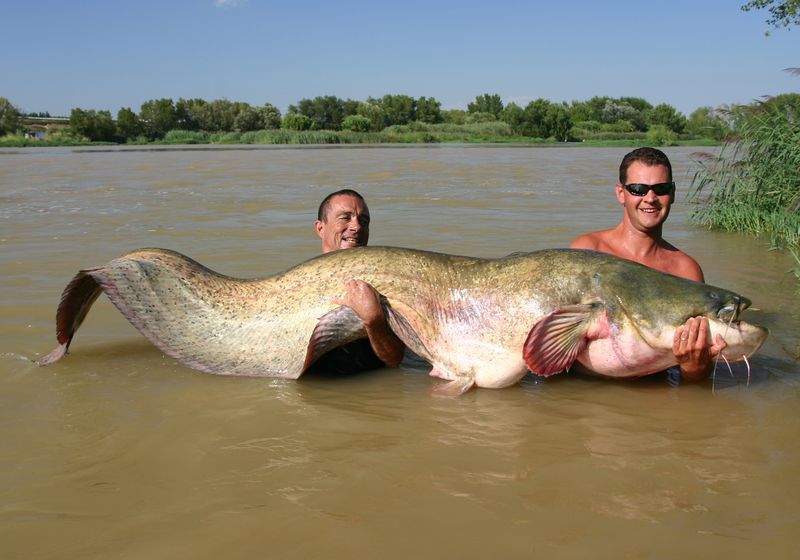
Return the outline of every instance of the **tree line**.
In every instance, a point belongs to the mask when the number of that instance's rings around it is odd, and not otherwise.
[[[504,105],[499,94],[479,94],[465,109],[442,110],[440,102],[432,97],[414,97],[406,95],[391,95],[359,101],[329,95],[300,100],[284,114],[270,102],[258,106],[221,99],[207,101],[199,98],[174,100],[166,98],[145,101],[137,113],[128,107],[120,109],[114,119],[110,111],[78,108],[72,109],[69,119],[71,133],[91,141],[120,142],[162,140],[170,131],[241,132],[265,130],[378,132],[387,128],[422,123],[428,125],[446,124],[463,125],[496,121],[505,124],[513,135],[559,141],[622,137],[653,131],[676,137],[681,135],[718,140],[730,135],[746,112],[735,106],[722,110],[703,106],[687,117],[667,103],[653,105],[643,98],[596,96],[588,100],[557,103],[541,98],[532,101],[523,107],[513,102]],[[0,98],[0,135],[12,133],[20,129],[24,118],[6,98]],[[796,94],[785,94],[774,99],[800,107]],[[45,116],[44,112],[27,116]]]

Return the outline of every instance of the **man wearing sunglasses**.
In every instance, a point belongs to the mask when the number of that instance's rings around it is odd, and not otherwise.
[[[695,260],[665,240],[662,235],[662,227],[668,216],[675,193],[671,164],[666,155],[659,149],[644,147],[630,152],[623,158],[619,171],[619,181],[616,185],[616,198],[623,207],[623,218],[616,227],[583,235],[574,240],[569,247],[595,250],[612,254],[647,266],[657,270],[699,282],[704,282],[703,272]],[[677,329],[673,343],[673,350],[680,368],[681,379],[696,381],[703,380],[711,373],[716,355],[727,346],[718,334],[715,341],[711,342],[707,318],[694,317]]]

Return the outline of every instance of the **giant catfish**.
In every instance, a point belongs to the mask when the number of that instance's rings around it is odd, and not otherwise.
[[[297,378],[322,354],[366,334],[361,322],[352,310],[337,303],[345,295],[344,284],[350,278],[362,279],[378,290],[389,325],[407,347],[434,366],[430,374],[450,381],[444,392],[459,394],[473,386],[499,388],[517,383],[529,370],[544,377],[563,371],[578,361],[582,371],[613,378],[633,378],[660,371],[676,363],[671,349],[675,329],[693,315],[708,317],[712,338],[719,332],[728,344],[723,353],[732,362],[754,353],[766,339],[767,330],[739,320],[739,314],[751,304],[748,299],[727,290],[669,275],[607,254],[587,250],[556,249],[484,259],[391,247],[364,247],[333,252],[313,258],[279,274],[261,279],[238,279],[216,273],[182,254],[162,249],[142,249],[125,254],[103,266],[80,271],[64,290],[56,315],[58,348],[37,362],[44,365],[61,359],[97,296],[103,291],[122,313],[149,340],[168,355],[190,367],[213,374]]]

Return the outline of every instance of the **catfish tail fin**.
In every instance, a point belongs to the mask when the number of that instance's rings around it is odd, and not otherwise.
[[[58,346],[53,351],[33,362],[37,365],[46,365],[59,360],[66,354],[73,337],[85,318],[94,302],[103,290],[91,273],[98,269],[81,270],[70,282],[64,290],[57,310],[56,321],[56,331]]]

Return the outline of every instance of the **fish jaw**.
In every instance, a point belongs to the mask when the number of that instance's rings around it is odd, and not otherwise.
[[[761,327],[742,321],[736,322],[729,324],[716,320],[709,320],[710,331],[712,340],[716,340],[716,335],[719,334],[728,346],[722,351],[722,355],[729,361],[739,361],[754,354],[761,346],[767,338],[769,331],[765,328]]]
[[[637,330],[627,323],[621,326],[616,325],[612,330],[611,336],[590,342],[577,360],[589,373],[601,376],[617,378],[635,378],[661,371],[678,364],[672,349],[677,326],[662,326],[657,335],[640,325]],[[737,322],[728,324],[709,317],[710,339],[715,341],[717,333],[721,335],[728,345],[721,354],[730,362],[739,361],[754,354],[764,342],[768,334],[767,329],[744,322]]]

